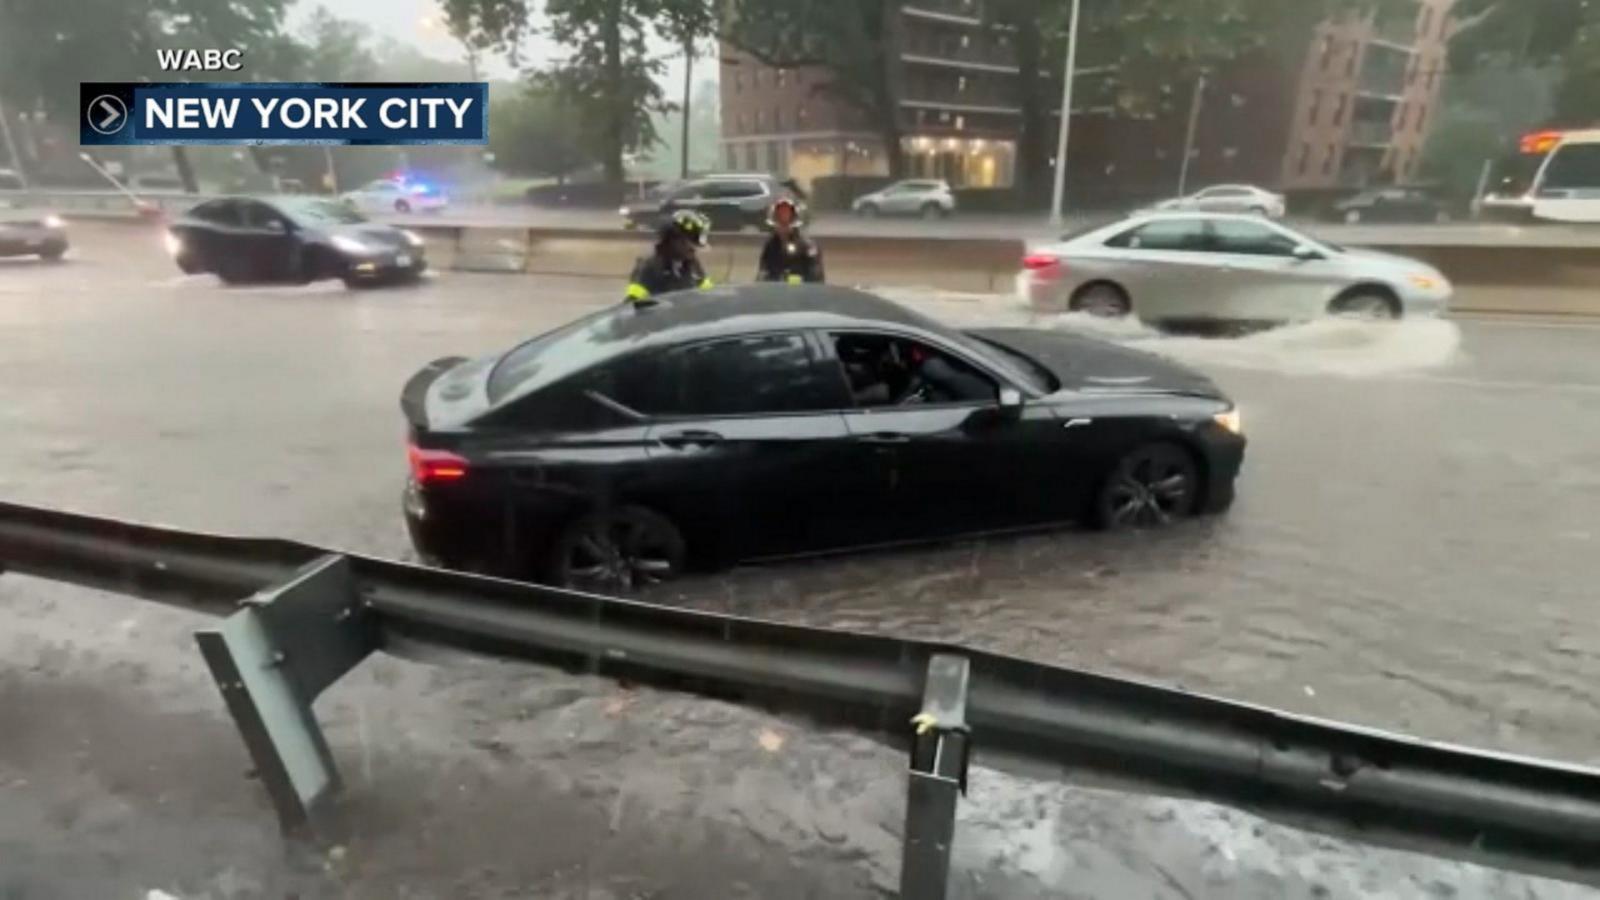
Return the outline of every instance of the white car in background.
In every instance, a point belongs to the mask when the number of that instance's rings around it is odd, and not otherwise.
[[[1287,213],[1285,196],[1264,189],[1248,185],[1215,185],[1188,196],[1165,201],[1154,206],[1150,211],[1188,211],[1251,214],[1281,220]]]
[[[856,214],[868,217],[883,215],[909,215],[927,218],[941,218],[953,214],[956,209],[956,200],[948,182],[936,179],[912,179],[894,183],[874,192],[860,196],[853,201],[852,208]]]
[[[356,190],[344,194],[341,199],[348,205],[357,210],[368,214],[426,212],[442,210],[448,206],[448,197],[438,189],[422,182],[403,182],[394,180],[382,179],[370,183]]]
[[[1453,288],[1443,274],[1429,264],[1400,256],[1339,246],[1253,215],[1159,212],[1144,214],[1084,231],[1028,252],[1018,288],[1034,309],[1083,312],[1108,318],[1135,315],[1147,322],[1177,321],[1276,322],[1304,321],[1332,315],[1386,319],[1439,315],[1447,309]]]

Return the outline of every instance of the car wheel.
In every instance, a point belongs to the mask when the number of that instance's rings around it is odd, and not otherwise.
[[[927,203],[922,208],[921,213],[922,219],[931,220],[942,218],[944,214],[942,207],[936,203]]]
[[[1400,316],[1400,311],[1394,297],[1384,292],[1369,288],[1352,291],[1335,299],[1329,306],[1329,314],[1338,317],[1367,320],[1388,321],[1397,320]]]
[[[868,203],[860,207],[860,214],[865,218],[871,219],[879,217],[880,211],[876,204]]]
[[[43,250],[39,255],[41,260],[48,262],[57,262],[61,261],[66,251],[66,247],[54,247]]]
[[[395,202],[394,207],[396,213],[405,214],[410,213],[412,209],[411,205],[405,200],[402,199]]]
[[[569,525],[555,542],[547,569],[551,581],[558,586],[600,593],[626,593],[670,580],[681,573],[686,555],[685,542],[678,528],[664,516],[642,507],[628,506],[583,515]]]
[[[1358,210],[1348,210],[1344,216],[1344,222],[1351,225],[1358,224],[1362,221],[1362,213]]]
[[[1153,443],[1136,448],[1119,459],[1096,494],[1091,524],[1102,530],[1118,531],[1161,527],[1192,515],[1196,508],[1200,489],[1199,470],[1193,456],[1186,449],[1170,443]]]
[[[1083,287],[1073,294],[1069,302],[1069,310],[1103,318],[1119,318],[1127,316],[1131,311],[1131,302],[1126,292],[1116,285],[1106,282],[1096,282]]]
[[[250,272],[244,260],[236,256],[225,259],[216,266],[216,274],[221,281],[230,286],[245,284],[250,280]]]

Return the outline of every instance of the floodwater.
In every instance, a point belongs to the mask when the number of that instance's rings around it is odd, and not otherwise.
[[[1231,513],[1146,536],[1057,532],[763,566],[685,580],[662,600],[754,616],[948,640],[1438,739],[1600,764],[1600,629],[1592,615],[1600,568],[1600,329],[1578,325],[1419,321],[1390,326],[1330,321],[1227,340],[1166,336],[1122,322],[1107,336],[1197,365],[1239,400],[1252,444]],[[371,660],[318,704],[348,786],[343,854],[304,862],[278,852],[268,810],[189,639],[196,618],[120,598],[0,577],[0,734],[25,736],[0,745],[0,896],[127,896],[156,887],[179,896],[257,896],[864,897],[890,890],[897,872],[904,761],[872,742],[761,712],[487,662]],[[396,397],[405,377],[435,357],[497,349],[611,299],[596,281],[443,275],[411,290],[348,292],[337,286],[235,290],[87,250],[68,266],[0,266],[0,497],[220,532],[274,535],[389,556],[408,556],[397,512],[404,465]],[[959,897],[1307,897],[1580,896],[1579,889],[1318,838],[1215,807],[1032,781],[977,768],[956,843]],[[1033,318],[1009,300],[928,293],[900,297],[956,324],[1021,324]],[[1070,316],[1036,324],[1102,330],[1105,324]]]

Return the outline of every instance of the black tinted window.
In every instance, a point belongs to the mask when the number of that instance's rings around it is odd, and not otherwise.
[[[759,184],[752,182],[725,182],[714,184],[710,196],[719,198],[740,199],[755,197],[763,194],[764,190]]]
[[[512,404],[494,417],[494,423],[532,431],[581,431],[612,427],[630,422],[628,417],[591,396],[585,383],[551,387]]]
[[[1142,250],[1179,250],[1198,251],[1206,249],[1206,244],[1204,223],[1197,219],[1177,219],[1152,222],[1132,229],[1116,236],[1107,242],[1108,246]]]
[[[1541,188],[1564,189],[1600,187],[1600,144],[1572,144],[1557,149],[1550,159],[1541,184]]]
[[[210,223],[222,225],[236,225],[240,223],[238,205],[235,201],[227,200],[221,200],[206,203],[194,208],[190,214],[194,218]]]
[[[814,411],[838,406],[830,401],[803,336],[794,334],[747,337],[704,344],[678,351],[682,413],[696,415],[730,415]]]
[[[1253,255],[1282,256],[1291,256],[1299,242],[1267,226],[1252,222],[1232,220],[1216,220],[1212,223],[1213,239],[1213,248],[1216,252]]]
[[[283,217],[277,212],[265,204],[257,202],[249,202],[241,204],[241,217],[244,225],[253,228],[263,228],[270,227],[272,223],[283,224]]]

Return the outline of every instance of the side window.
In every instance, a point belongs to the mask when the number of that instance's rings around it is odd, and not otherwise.
[[[678,406],[684,414],[712,416],[807,412],[838,408],[840,400],[822,375],[803,336],[796,334],[771,334],[737,338],[690,346],[671,354],[680,393]]]
[[[1233,220],[1216,220],[1211,223],[1215,252],[1267,256],[1292,256],[1298,242],[1289,236],[1267,226],[1253,222]]]
[[[657,351],[644,351],[624,358],[601,369],[590,380],[590,388],[625,407],[647,416],[673,415],[682,411],[681,391],[669,367],[670,355]]]
[[[240,224],[240,217],[238,205],[235,201],[227,200],[219,200],[203,204],[190,211],[193,217],[209,223],[226,226],[236,226]]]
[[[1119,234],[1107,241],[1107,246],[1138,250],[1157,251],[1204,251],[1207,247],[1204,223],[1197,219],[1174,219],[1151,222]]]
[[[520,400],[495,416],[495,423],[540,432],[593,430],[626,424],[630,419],[587,394],[587,380],[581,377],[569,383],[554,385]]]
[[[240,205],[242,222],[246,228],[265,229],[284,226],[283,217],[265,204],[257,202],[248,202]]]
[[[729,199],[746,199],[759,196],[765,192],[760,184],[754,182],[736,181],[731,181],[715,185],[713,195],[715,197]]]
[[[999,386],[994,380],[961,359],[918,341],[893,335],[851,332],[832,335],[835,351],[854,405],[862,408],[986,402],[997,401]]]

